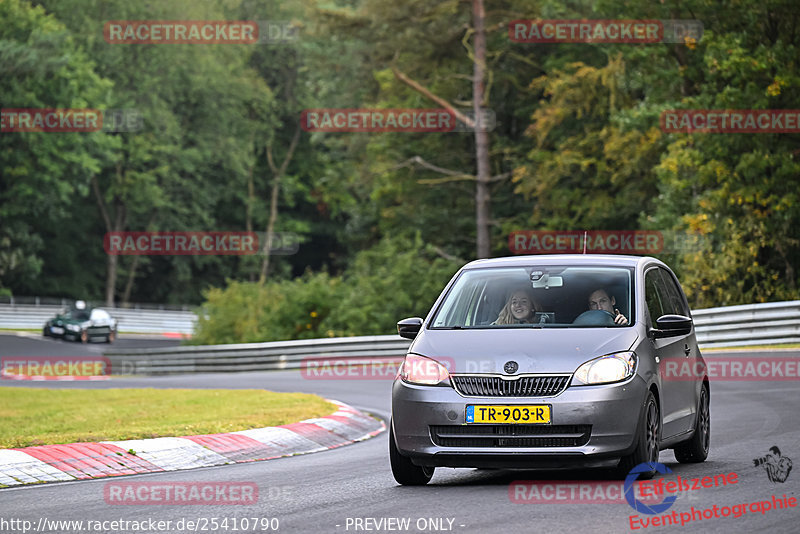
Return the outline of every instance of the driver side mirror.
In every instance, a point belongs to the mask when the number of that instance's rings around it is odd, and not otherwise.
[[[404,338],[413,340],[419,332],[423,323],[423,319],[416,317],[404,319],[397,323],[398,334]]]
[[[668,314],[657,319],[656,324],[657,328],[651,329],[650,334],[654,339],[686,335],[690,333],[692,329],[693,323],[692,319],[685,316]]]

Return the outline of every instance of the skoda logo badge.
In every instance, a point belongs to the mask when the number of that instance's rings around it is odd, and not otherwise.
[[[509,361],[504,364],[504,369],[507,374],[511,374],[515,373],[518,369],[518,364],[514,361]]]

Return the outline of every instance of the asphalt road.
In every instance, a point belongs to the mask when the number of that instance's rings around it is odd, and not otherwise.
[[[510,501],[509,485],[516,480],[604,480],[609,475],[601,471],[562,472],[449,469],[439,469],[427,487],[399,487],[393,480],[388,463],[386,432],[374,439],[325,452],[274,460],[184,471],[133,476],[123,480],[155,482],[256,482],[259,487],[258,504],[241,506],[158,505],[126,506],[105,504],[103,489],[110,479],[57,483],[0,490],[0,532],[22,532],[2,520],[25,519],[37,524],[40,519],[98,521],[116,520],[141,521],[173,521],[166,532],[190,532],[180,520],[199,521],[197,531],[235,532],[232,518],[278,518],[278,532],[387,532],[396,530],[412,532],[453,531],[467,533],[500,532],[632,532],[629,516],[636,514],[628,504],[593,504],[571,503],[521,504]],[[785,456],[800,462],[800,392],[796,382],[711,382],[712,439],[710,456],[704,464],[678,465],[671,451],[662,451],[660,460],[684,479],[736,472],[739,482],[725,487],[703,489],[681,494],[669,512],[739,505],[784,496],[799,499],[800,467],[796,467],[784,484],[771,482],[762,468],[753,467],[753,459],[764,455],[776,444]],[[96,382],[36,382],[0,381],[1,386],[105,388],[110,387],[264,388],[275,391],[302,391],[340,400],[387,420],[390,412],[390,380],[307,380],[298,371],[127,378]],[[798,532],[800,507],[694,521],[685,525],[639,528],[648,532]],[[97,354],[102,345],[86,345],[0,335],[0,356]],[[395,523],[375,523],[386,518],[409,518],[407,530]],[[211,529],[211,518],[228,518],[228,528]],[[45,532],[89,532],[87,522],[82,530],[51,528]],[[240,521],[237,532],[268,532],[261,528],[243,529]],[[113,528],[106,525],[107,532],[133,532]],[[148,342],[131,340],[141,347]],[[797,357],[797,352],[780,355]],[[361,523],[357,519],[375,518]]]

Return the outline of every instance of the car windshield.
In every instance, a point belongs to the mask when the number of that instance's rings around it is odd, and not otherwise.
[[[89,319],[89,313],[85,310],[71,310],[67,312],[62,316],[66,319],[72,320],[85,321]]]
[[[634,325],[632,287],[633,272],[630,268],[613,267],[559,266],[543,266],[491,268],[465,270],[448,293],[433,318],[432,328],[551,328],[621,327]],[[620,313],[626,320],[614,320]]]

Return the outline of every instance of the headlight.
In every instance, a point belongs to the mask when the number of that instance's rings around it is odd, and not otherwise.
[[[582,364],[577,370],[574,375],[572,385],[588,385],[612,383],[622,381],[631,377],[635,373],[637,360],[635,353],[630,351],[603,356]]]
[[[76,325],[73,325],[69,324],[71,325],[66,325],[67,330],[78,332],[76,331],[80,331],[80,326]]]
[[[449,378],[449,371],[445,366],[432,359],[417,355],[411,354],[407,354],[399,370],[398,375],[403,381],[416,384],[427,385],[435,385]]]

